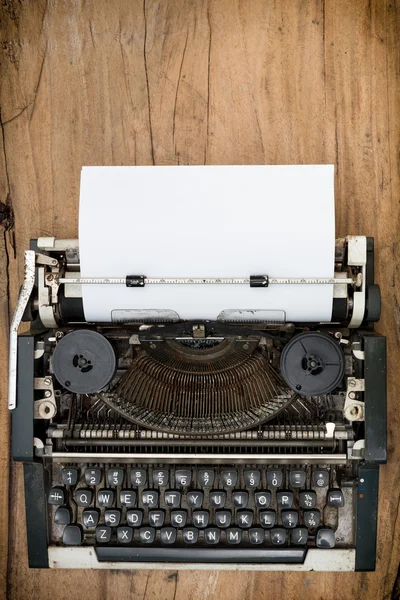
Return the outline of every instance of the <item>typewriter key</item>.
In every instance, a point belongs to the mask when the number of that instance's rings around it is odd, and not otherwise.
[[[60,340],[55,349],[52,359],[53,371],[56,378],[62,386],[72,392],[86,394],[98,392],[105,388],[111,381],[114,376],[116,368],[116,357],[113,347],[105,337],[97,332],[84,329],[77,329],[66,335]]]

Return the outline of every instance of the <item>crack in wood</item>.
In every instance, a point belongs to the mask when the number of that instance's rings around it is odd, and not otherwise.
[[[147,91],[148,109],[149,132],[150,136],[150,144],[151,148],[152,164],[155,165],[155,159],[153,137],[151,106],[148,69],[146,48],[147,44],[147,25],[146,4],[146,0],[143,0],[144,27],[144,34],[143,53],[146,84]]]

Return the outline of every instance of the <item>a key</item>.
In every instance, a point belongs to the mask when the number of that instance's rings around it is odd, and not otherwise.
[[[184,529],[182,534],[184,543],[189,544],[194,544],[197,542],[198,538],[198,530],[193,527],[188,527]]]
[[[335,535],[333,530],[326,528],[322,528],[318,530],[316,537],[316,547],[321,548],[327,549],[334,548],[335,544]]]
[[[295,488],[302,488],[305,486],[306,480],[306,474],[305,470],[296,470],[292,469],[289,473],[289,483],[290,487]]]
[[[226,528],[230,526],[232,517],[231,511],[227,510],[218,510],[215,514],[215,524],[220,528]]]
[[[105,525],[112,526],[118,526],[120,522],[121,516],[121,511],[118,509],[106,509],[104,513],[104,519]]]
[[[99,506],[104,507],[109,507],[113,506],[115,499],[115,491],[111,489],[103,489],[98,491],[97,496],[97,502]]]
[[[121,505],[126,507],[129,508],[134,506],[136,502],[136,491],[134,490],[121,490],[119,496]]]
[[[95,535],[97,543],[107,543],[111,540],[112,531],[111,527],[103,525],[101,525],[96,527],[96,531]]]
[[[246,492],[233,492],[232,495],[232,503],[235,508],[242,509],[246,508],[248,504],[249,494]]]
[[[318,527],[320,523],[320,514],[319,510],[313,510],[311,511],[304,511],[303,517],[305,526],[312,529]]]
[[[293,510],[283,510],[281,514],[282,524],[285,528],[295,528],[297,525],[299,516],[297,512]]]
[[[82,511],[82,518],[83,526],[86,528],[93,528],[97,526],[99,521],[99,511],[96,509],[86,509]]]
[[[190,485],[191,481],[191,471],[189,470],[176,470],[175,473],[175,481],[177,486],[181,487],[185,487]]]
[[[142,502],[144,507],[152,508],[156,508],[158,505],[159,494],[158,491],[154,490],[147,490],[142,492]]]
[[[148,515],[149,525],[153,527],[162,527],[164,523],[165,515],[164,511],[162,510],[150,510]]]
[[[265,533],[263,529],[259,528],[253,528],[249,530],[248,534],[249,538],[249,542],[252,544],[261,544],[264,540]]]
[[[141,487],[146,485],[147,481],[147,471],[144,469],[132,469],[131,472],[131,482],[134,487]]]
[[[69,546],[76,546],[81,545],[83,541],[83,537],[82,530],[79,525],[70,524],[65,527],[63,533],[63,537],[62,541],[64,545]]]
[[[238,474],[236,470],[232,470],[228,471],[221,471],[220,475],[220,479],[222,487],[230,488],[234,488],[237,484]]]
[[[205,539],[205,540],[207,544],[216,544],[219,542],[220,538],[220,530],[214,527],[213,527],[205,529],[204,535]]]
[[[301,491],[299,495],[299,503],[301,508],[306,509],[311,509],[315,507],[317,498],[316,496],[316,492],[312,490],[308,490],[304,491]]]
[[[293,544],[298,545],[304,545],[307,543],[308,537],[308,530],[304,527],[295,527],[291,532],[291,540]]]
[[[226,541],[230,544],[238,544],[241,542],[242,536],[242,530],[238,528],[231,528],[226,531]]]
[[[139,527],[142,525],[143,517],[143,513],[141,510],[138,509],[134,510],[128,510],[127,513],[127,524],[133,527]]]
[[[63,525],[69,525],[71,522],[71,512],[69,508],[67,507],[58,507],[56,510],[54,517],[54,521],[56,524]]]
[[[314,470],[312,473],[312,483],[313,487],[327,487],[329,483],[329,471],[325,469],[320,469],[322,470]]]
[[[261,508],[267,508],[270,506],[271,498],[271,493],[268,491],[259,491],[254,494],[255,502],[256,507]]]
[[[260,472],[259,470],[249,471],[251,470],[246,470],[243,475],[245,487],[248,488],[257,488],[260,483]]]
[[[265,511],[260,511],[259,517],[260,525],[264,528],[271,528],[275,525],[276,519],[276,514],[274,510],[269,510]]]
[[[184,510],[174,510],[172,511],[171,512],[171,525],[175,528],[182,528],[186,526],[187,518],[187,512]]]
[[[141,543],[145,544],[149,544],[153,543],[155,539],[156,531],[154,528],[150,527],[144,527],[139,530],[139,538]]]
[[[166,544],[172,544],[176,541],[177,531],[175,528],[171,527],[166,527],[161,529],[160,534],[161,543]]]
[[[198,528],[203,528],[207,527],[209,520],[209,515],[208,511],[203,510],[199,510],[197,511],[193,511],[193,525],[194,525]]]
[[[91,485],[96,486],[100,484],[102,477],[102,469],[100,468],[95,468],[89,469],[88,467],[85,471],[85,480],[87,485]]]
[[[124,478],[124,470],[121,468],[116,468],[114,469],[109,469],[107,472],[107,476],[108,484],[111,486],[118,486],[122,485]]]
[[[154,470],[153,473],[153,484],[156,486],[166,486],[168,485],[169,477],[169,471],[167,470]]]
[[[50,491],[48,497],[48,503],[52,505],[61,505],[66,503],[67,497],[65,489],[61,487],[53,487]]]
[[[290,508],[292,507],[293,503],[293,492],[288,491],[285,491],[281,492],[277,492],[277,501],[278,505],[281,509]]]
[[[236,523],[239,527],[244,528],[249,528],[252,526],[253,520],[253,512],[249,510],[241,510],[243,511],[238,511],[236,517]]]
[[[82,488],[75,491],[75,500],[77,505],[82,507],[86,507],[90,505],[92,501],[93,497],[93,493],[92,490]]]
[[[181,503],[181,493],[178,491],[172,490],[168,490],[170,491],[165,492],[164,498],[165,504],[168,508],[179,508]]]
[[[283,482],[283,471],[281,470],[267,470],[267,483],[268,487],[275,489],[281,487]]]
[[[117,541],[122,544],[131,542],[133,537],[133,529],[130,527],[126,526],[122,526],[117,528]]]
[[[215,508],[222,508],[225,506],[226,500],[226,492],[224,491],[213,491],[209,493],[210,502],[211,506]]]
[[[331,507],[335,507],[338,508],[343,507],[345,503],[344,500],[344,496],[342,490],[338,489],[333,489],[328,492],[327,497],[327,505]]]
[[[189,508],[201,508],[203,501],[204,495],[202,491],[192,491],[187,493],[186,498],[187,504]]]
[[[285,529],[281,528],[275,528],[271,530],[271,541],[273,545],[281,545],[285,544],[287,537],[287,533]]]
[[[197,475],[198,483],[199,487],[204,488],[212,487],[214,483],[215,474],[213,470],[202,469],[198,471]]]
[[[63,484],[69,486],[77,485],[76,484],[78,479],[78,470],[75,468],[71,468],[67,467],[69,468],[63,468],[61,473],[62,477]]]

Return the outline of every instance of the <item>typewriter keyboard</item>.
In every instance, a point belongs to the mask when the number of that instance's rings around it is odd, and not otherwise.
[[[48,492],[49,511],[52,523],[51,540],[52,545],[79,546],[95,546],[99,560],[185,561],[189,562],[230,561],[253,562],[271,560],[287,562],[301,560],[307,547],[326,549],[352,546],[352,520],[345,511],[352,506],[352,487],[339,486],[340,474],[335,466],[264,466],[187,466],[73,465],[52,464],[52,484]]]

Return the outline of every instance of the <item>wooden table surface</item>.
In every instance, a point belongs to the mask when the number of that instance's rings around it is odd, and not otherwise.
[[[3,0],[0,9],[1,44],[0,217],[1,221],[0,264],[1,373],[0,436],[0,597],[15,599],[128,598],[163,600],[304,598],[315,599],[389,598],[399,565],[400,520],[398,510],[400,483],[398,466],[400,459],[398,377],[400,362],[399,238],[400,146],[400,6],[397,0],[290,0],[156,0],[63,0]],[[335,163],[336,235],[362,234],[376,237],[376,275],[383,294],[383,314],[377,330],[388,337],[389,462],[381,471],[377,571],[369,574],[174,572],[30,571],[27,567],[23,487],[20,466],[9,466],[9,418],[6,405],[8,322],[22,277],[23,252],[32,236],[76,237],[81,165],[282,164]],[[208,236],[209,215],[203,214],[193,231]],[[110,197],[110,223],[116,219]],[[287,243],[282,222],[282,244]]]

